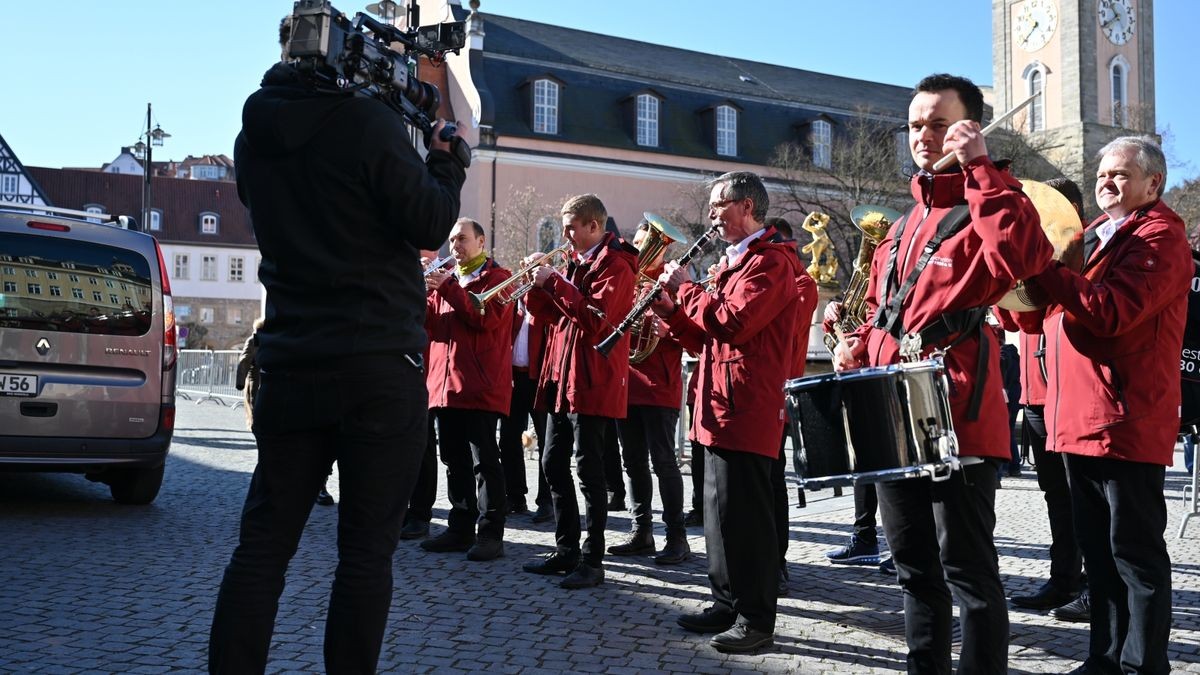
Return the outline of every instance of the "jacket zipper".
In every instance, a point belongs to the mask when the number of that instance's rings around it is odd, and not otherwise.
[[[1048,429],[1048,438],[1055,438],[1057,430],[1057,421],[1059,410],[1061,403],[1061,390],[1059,374],[1060,370],[1061,353],[1061,337],[1063,330],[1063,319],[1066,313],[1059,313],[1060,323],[1055,336],[1056,358],[1054,369],[1055,388],[1056,392],[1055,401],[1055,413],[1052,422],[1052,431]]]

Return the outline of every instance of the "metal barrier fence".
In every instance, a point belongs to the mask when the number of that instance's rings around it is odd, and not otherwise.
[[[176,389],[178,395],[187,400],[195,400],[197,404],[210,400],[222,405],[231,405],[235,407],[243,404],[243,393],[236,389],[235,383],[237,364],[240,352],[236,350],[180,350],[178,357]]]

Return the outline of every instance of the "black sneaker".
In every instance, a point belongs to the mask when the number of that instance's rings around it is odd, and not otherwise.
[[[878,545],[868,545],[859,541],[856,537],[852,537],[849,545],[828,551],[824,554],[830,562],[835,564],[856,565],[880,565],[880,558]]]
[[[544,575],[564,574],[573,571],[579,564],[579,558],[577,553],[573,555],[565,554],[556,551],[534,561],[523,565],[523,570],[527,572]]]
[[[1062,621],[1081,623],[1088,623],[1091,619],[1091,608],[1089,595],[1087,590],[1085,589],[1078,598],[1067,604],[1051,610],[1050,614],[1055,618]]]

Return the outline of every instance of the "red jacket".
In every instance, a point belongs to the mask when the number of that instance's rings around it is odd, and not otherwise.
[[[1181,351],[1193,265],[1182,219],[1160,200],[1132,214],[1102,250],[1089,249],[1097,225],[1109,220],[1102,216],[1084,233],[1085,251],[1091,252],[1081,275],[1057,264],[1036,277],[1036,282],[1050,295],[1051,303],[1045,310],[1015,315],[1024,329],[1044,331],[1047,339],[1047,366],[1049,373],[1045,414],[1049,450],[1170,466],[1179,426],[1180,378],[1177,356]]]
[[[1043,372],[1045,366],[1043,335],[1020,331],[1020,376],[1022,388],[1021,404],[1033,406],[1038,405],[1044,405],[1046,396],[1047,380]],[[1043,353],[1039,359],[1039,352]]]
[[[594,349],[632,309],[636,270],[637,250],[611,233],[607,233],[598,248],[589,259],[573,267],[570,281],[554,274],[544,287],[532,290],[525,298],[532,315],[548,323],[547,344],[538,385],[537,408],[554,412],[575,413],[621,419],[627,415],[629,337],[625,335],[606,357]],[[546,384],[556,382],[559,389],[555,400],[547,400]],[[603,316],[597,315],[592,308],[599,309]]]
[[[427,294],[426,327],[430,337],[428,367],[426,376],[430,408],[476,409],[508,414],[512,395],[511,340],[508,331],[512,321],[511,304],[489,303],[484,314],[480,314],[469,300],[467,292],[480,293],[511,277],[511,273],[489,258],[485,263],[480,274],[463,288],[455,277],[448,278],[435,292]]]
[[[715,292],[709,293],[699,284],[687,282],[678,291],[678,308],[666,321],[685,348],[699,352],[696,401],[690,439],[702,445],[778,458],[785,416],[783,386],[793,367],[793,349],[796,342],[799,260],[787,245],[771,242],[776,232],[771,228],[752,243],[737,264],[718,273]]]
[[[992,305],[1010,289],[1015,281],[1038,273],[1050,263],[1053,248],[1042,232],[1037,212],[1014,178],[1000,171],[984,156],[958,171],[931,176],[923,174],[912,177],[911,190],[917,205],[910,209],[896,261],[895,278],[903,280],[914,266],[924,245],[932,238],[940,222],[956,204],[967,203],[971,215],[967,225],[941,243],[901,306],[906,331],[917,331],[931,325],[944,313]],[[944,355],[950,387],[951,411],[961,455],[1008,458],[1008,418],[999,366],[999,345],[992,331],[981,331],[988,342],[989,358],[979,414],[976,420],[968,420],[969,401],[976,386],[976,369],[980,350],[979,331],[969,335]],[[852,334],[862,338],[867,346],[867,365],[888,365],[900,362],[898,340],[872,324],[880,302],[878,286],[894,243],[895,226],[875,250],[867,293],[868,320]]]
[[[630,363],[630,380],[628,400],[628,406],[655,406],[679,409],[682,403],[683,388],[682,377],[682,361],[683,347],[670,335],[659,339],[656,348],[643,362],[636,364]],[[646,271],[646,276],[656,280],[662,270],[662,266],[657,269]]]
[[[526,315],[530,316],[530,323],[527,333],[527,349],[529,361],[527,368],[529,378],[536,382],[539,378],[546,342],[546,325],[531,314],[521,304],[512,313],[513,318],[512,331],[512,341],[515,353],[516,342]]]
[[[790,378],[804,377],[807,364],[808,347],[811,334],[813,316],[817,306],[819,298],[817,285],[805,269],[802,260],[799,264],[799,271],[795,279],[797,289],[799,296],[796,306],[797,315],[793,351],[793,365],[789,374]]]

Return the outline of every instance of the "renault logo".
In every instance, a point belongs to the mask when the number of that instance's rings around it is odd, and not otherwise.
[[[49,352],[51,348],[51,343],[44,337],[39,339],[35,345],[36,351],[41,355],[45,356]]]

